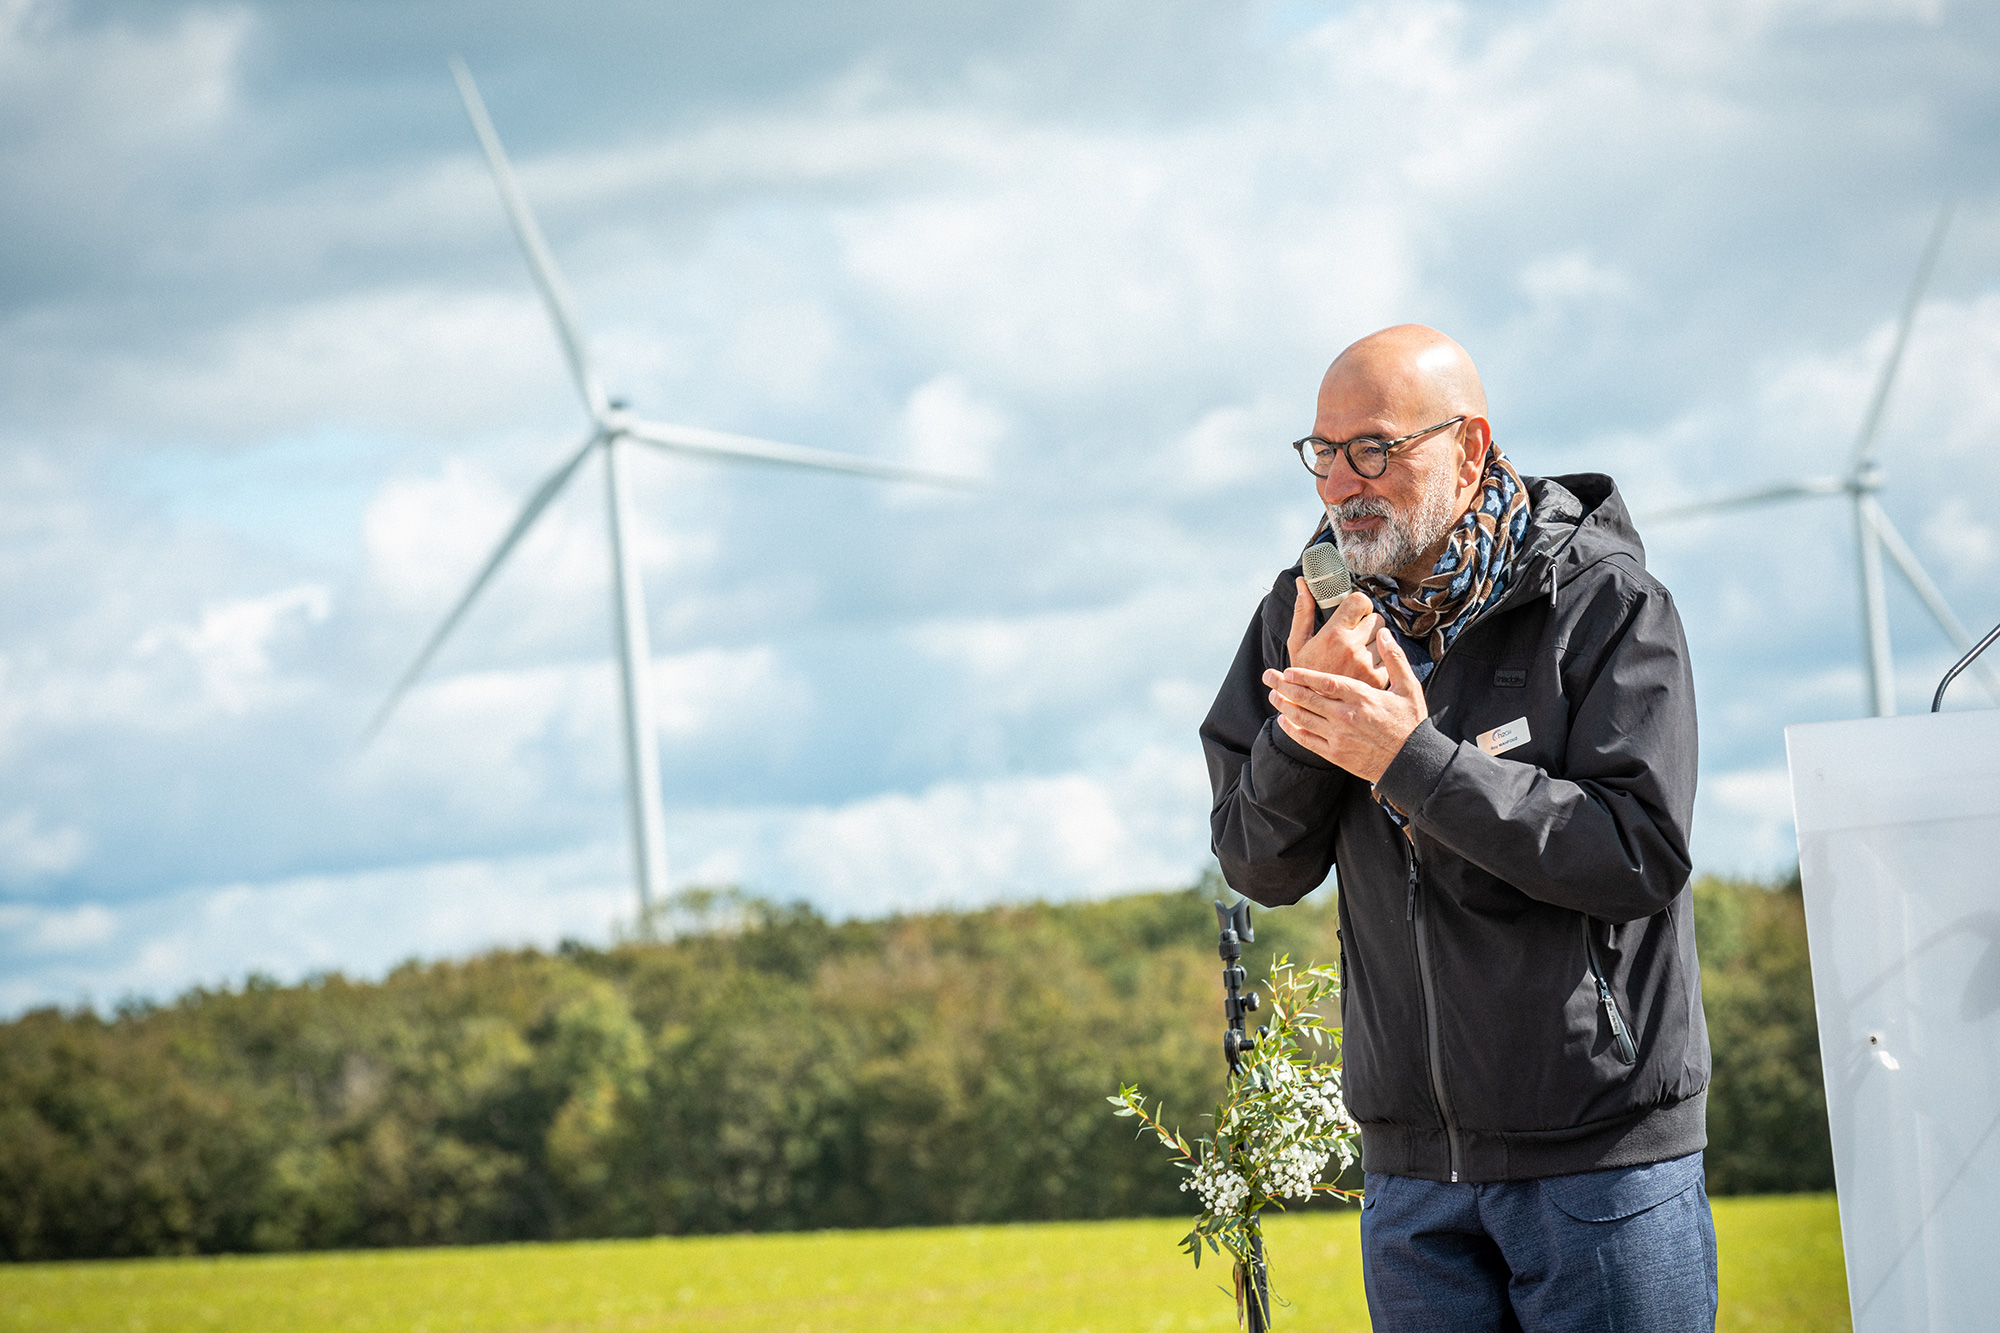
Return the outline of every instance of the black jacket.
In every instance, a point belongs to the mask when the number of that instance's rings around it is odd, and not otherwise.
[[[1367,783],[1308,752],[1279,730],[1260,673],[1285,666],[1297,567],[1282,574],[1253,621],[1202,731],[1214,795],[1212,844],[1232,888],[1269,907],[1296,902],[1338,868],[1346,1090],[1369,1170],[1441,1180],[1525,1179],[1663,1160],[1702,1149],[1709,1056],[1693,933],[1687,841],[1696,779],[1695,699],[1682,628],[1669,593],[1645,571],[1642,547],[1609,477],[1528,478],[1533,519],[1506,593],[1463,630],[1425,683],[1430,712],[1380,779],[1380,791],[1411,818],[1407,839],[1373,800]],[[1475,736],[1523,718],[1532,739],[1496,757],[1477,747]]]

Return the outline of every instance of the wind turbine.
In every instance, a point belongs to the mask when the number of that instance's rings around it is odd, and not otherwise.
[[[634,443],[698,457],[848,473],[893,480],[959,487],[975,485],[973,479],[692,426],[660,424],[635,417],[622,402],[607,398],[590,363],[568,291],[523,194],[472,77],[462,60],[452,57],[450,69],[590,420],[587,437],[530,495],[502,539],[375,713],[362,737],[364,745],[377,734],[480,594],[551,502],[594,455],[603,460],[624,725],[624,753],[641,930],[649,930],[653,906],[664,898],[667,878],[663,807],[649,673],[651,660],[643,588],[630,543],[632,520],[624,489],[625,450]]]
[[[1870,702],[1876,716],[1893,716],[1895,711],[1893,671],[1882,555],[1886,551],[1945,634],[1963,652],[1971,649],[1973,640],[1876,498],[1886,479],[1875,455],[1875,440],[1915,318],[1951,220],[1952,206],[1948,201],[1941,210],[1925,246],[1886,361],[1879,376],[1854,448],[1849,468],[1843,475],[1811,478],[1651,512],[1643,521],[1669,521],[1804,498],[1845,495],[1851,504],[1859,558],[1864,653],[1868,667]],[[1974,664],[1989,694],[2000,700],[2000,681],[1984,664]]]

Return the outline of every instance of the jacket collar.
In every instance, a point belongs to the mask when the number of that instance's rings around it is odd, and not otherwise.
[[[1644,549],[1614,481],[1604,474],[1584,473],[1550,477],[1525,477],[1532,503],[1529,532],[1501,602],[1487,609],[1493,612],[1537,594],[1554,598],[1560,587],[1603,558],[1625,553],[1644,568]]]

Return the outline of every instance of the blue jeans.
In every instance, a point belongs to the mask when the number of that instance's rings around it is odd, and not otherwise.
[[[1714,1328],[1717,1305],[1716,1246],[1700,1152],[1658,1164],[1515,1182],[1450,1184],[1370,1172],[1365,1175],[1361,1235],[1365,1287],[1373,1326],[1379,1333],[1419,1331],[1561,1333],[1687,1333]]]

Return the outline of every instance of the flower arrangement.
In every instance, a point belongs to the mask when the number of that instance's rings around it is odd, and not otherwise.
[[[1359,1131],[1343,1104],[1339,1059],[1339,1027],[1317,1011],[1338,989],[1338,973],[1331,967],[1297,968],[1283,955],[1275,960],[1266,983],[1272,1019],[1240,1052],[1213,1120],[1214,1131],[1192,1143],[1164,1123],[1164,1106],[1150,1112],[1138,1086],[1123,1086],[1110,1100],[1118,1116],[1135,1118],[1175,1156],[1177,1165],[1191,1176],[1180,1188],[1197,1196],[1203,1206],[1182,1246],[1199,1267],[1204,1245],[1215,1254],[1227,1250],[1233,1261],[1239,1324],[1247,1300],[1260,1301],[1264,1261],[1259,1215],[1266,1208],[1323,1194],[1358,1200],[1361,1194],[1320,1179],[1332,1161],[1343,1171],[1357,1159]]]

